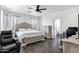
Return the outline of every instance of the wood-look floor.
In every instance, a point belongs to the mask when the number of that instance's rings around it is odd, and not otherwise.
[[[44,41],[37,42],[27,45],[26,47],[22,48],[21,49],[21,53],[62,53],[62,49],[58,48],[58,46],[56,40],[57,39],[47,39]]]

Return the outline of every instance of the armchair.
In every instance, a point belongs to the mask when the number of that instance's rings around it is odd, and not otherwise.
[[[17,40],[13,39],[12,32],[13,31],[1,31],[0,40],[0,53],[19,53],[20,51],[20,41],[19,43],[18,38]]]

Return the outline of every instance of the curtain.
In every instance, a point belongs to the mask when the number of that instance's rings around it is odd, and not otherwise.
[[[3,24],[3,29],[6,30],[11,30],[11,16],[8,14],[7,13],[4,17]]]
[[[37,18],[33,18],[32,21],[32,28],[35,29],[40,30],[41,22],[40,18],[38,16]]]
[[[33,29],[37,29],[37,19],[32,19],[32,27]]]
[[[15,25],[18,23],[19,17],[15,15],[5,14],[3,24],[4,24],[3,28],[5,29],[3,30],[15,30]]]

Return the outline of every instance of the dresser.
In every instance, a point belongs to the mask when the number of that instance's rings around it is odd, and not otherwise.
[[[75,35],[67,39],[64,39],[63,42],[63,52],[66,53],[79,53],[79,39],[75,39],[77,38],[77,35]]]

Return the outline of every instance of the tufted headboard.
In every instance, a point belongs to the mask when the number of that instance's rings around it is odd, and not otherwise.
[[[31,28],[32,28],[32,25],[28,23],[24,22],[23,22],[19,24],[16,24],[15,29],[16,30],[20,29],[21,28],[26,28],[24,29]]]

